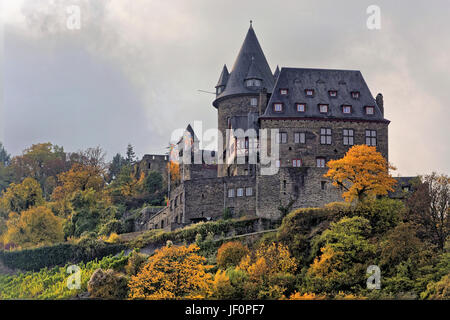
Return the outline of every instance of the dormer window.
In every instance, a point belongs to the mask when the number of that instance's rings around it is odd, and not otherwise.
[[[314,90],[312,89],[306,89],[305,91],[305,95],[308,96],[312,97],[314,94]]]
[[[283,110],[283,104],[281,103],[274,103],[273,108],[275,112],[282,112]]]
[[[218,95],[223,92],[224,88],[223,86],[220,86],[216,88],[216,94]]]
[[[306,110],[306,104],[304,103],[297,103],[296,106],[297,112],[305,112]]]
[[[250,101],[250,105],[253,106],[257,106],[258,102],[257,98],[251,98]]]
[[[284,89],[280,89],[280,94],[283,95],[287,95],[288,93],[288,89],[282,88]]]
[[[372,106],[366,106],[365,109],[367,115],[373,115],[374,113],[374,107]]]
[[[329,92],[329,96],[332,97],[337,97],[337,91],[335,90],[330,90]]]
[[[328,105],[326,104],[319,104],[319,112],[322,113],[327,113],[328,111]]]
[[[353,99],[359,99],[360,95],[360,92],[358,91],[355,91],[351,92],[351,95]]]
[[[246,80],[246,86],[249,87],[260,87],[261,85],[261,80],[257,79],[250,79]]]
[[[351,114],[352,110],[352,109],[351,105],[343,105],[342,108],[342,112],[345,114]]]

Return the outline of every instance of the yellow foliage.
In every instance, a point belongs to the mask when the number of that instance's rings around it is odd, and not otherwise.
[[[234,290],[233,286],[231,284],[230,279],[226,272],[227,271],[221,270],[219,269],[216,273],[214,277],[212,288],[213,292],[212,294],[215,298],[220,299],[231,299],[233,298]]]
[[[296,292],[290,296],[289,299],[290,300],[322,300],[326,299],[326,296],[322,295],[317,295],[314,293],[304,293],[303,296],[300,292]]]
[[[165,247],[156,251],[154,255],[150,257],[145,265],[136,276],[132,276],[129,284],[130,290],[129,297],[133,299],[201,299],[210,296],[212,292],[212,276],[205,271],[212,267],[205,264],[206,259],[200,256],[196,253],[200,248],[195,245],[176,247],[178,246]]]
[[[180,169],[179,164],[173,161],[171,161],[167,163],[167,169],[170,174],[170,179],[172,183],[177,184],[180,180]]]
[[[390,191],[394,191],[393,187],[397,181],[389,175],[389,169],[395,170],[394,166],[389,165],[381,153],[377,152],[375,147],[364,145],[356,145],[349,149],[343,158],[336,160],[330,160],[327,164],[329,169],[325,176],[331,179],[334,186],[343,188],[345,191],[342,196],[348,203],[356,199],[361,200],[368,196],[385,195]]]
[[[66,198],[70,195],[77,191],[84,191],[90,189],[97,191],[101,191],[104,185],[104,181],[101,170],[97,167],[78,163],[75,163],[70,170],[62,173],[58,175],[58,180],[60,185],[55,188],[51,197],[56,200],[61,200]]]
[[[54,215],[51,210],[43,206],[39,206],[22,212],[20,215],[14,212],[10,213],[8,222],[7,223],[7,231],[6,238],[7,242],[26,247],[43,244],[49,244],[63,241],[64,237],[62,224],[62,220]]]
[[[279,273],[294,273],[297,267],[297,265],[294,258],[290,256],[287,246],[280,243],[277,244],[273,242],[271,245],[262,244],[254,255],[253,259],[248,255],[242,259],[238,268],[247,272],[252,279],[260,279],[263,277]]]
[[[12,211],[19,212],[29,209],[31,207],[43,204],[44,202],[41,188],[39,184],[35,179],[31,178],[26,178],[19,184],[12,183],[2,194],[0,201],[0,209],[8,213]]]
[[[114,232],[109,235],[109,236],[106,240],[106,242],[111,243],[116,243],[120,242],[120,236],[116,233]]]

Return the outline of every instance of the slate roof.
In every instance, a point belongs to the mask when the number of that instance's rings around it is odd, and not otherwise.
[[[275,83],[280,73],[280,70],[278,65],[277,64],[276,70],[275,70],[273,75],[274,79]]]
[[[218,95],[213,104],[217,108],[217,102],[227,96],[252,93],[258,92],[258,89],[266,88],[269,93],[272,92],[274,84],[274,78],[252,26],[250,26],[231,71],[224,91]],[[244,82],[250,71],[259,73],[262,80],[262,87],[255,89],[247,88]],[[252,61],[254,65],[251,70]]]
[[[221,86],[225,86],[227,83],[229,77],[229,73],[227,68],[225,64],[223,68],[217,84],[216,87],[216,88]]]
[[[381,121],[387,122],[371,93],[360,71],[350,70],[317,69],[303,68],[282,68],[278,77],[272,94],[265,112],[260,118],[296,118],[339,119]],[[273,104],[279,102],[283,103],[283,112],[275,112],[273,108]],[[352,114],[344,114],[342,110],[342,105],[352,105]],[[297,112],[296,103],[306,103],[306,112]],[[318,104],[329,104],[328,113],[320,113]],[[368,115],[365,112],[365,106],[374,106],[374,115]],[[314,89],[314,94],[312,97],[306,96],[305,89]],[[357,91],[361,94],[358,99],[352,98],[351,92]],[[337,91],[337,97],[330,97],[329,93],[332,89]],[[288,95],[280,95],[280,89],[288,89]]]

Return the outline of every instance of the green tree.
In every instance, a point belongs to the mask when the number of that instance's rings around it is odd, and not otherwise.
[[[26,210],[30,208],[44,203],[44,201],[41,188],[38,182],[32,178],[26,178],[19,184],[12,183],[2,194],[2,196],[0,199],[0,211],[3,211],[4,213],[15,212],[20,212]]]
[[[126,160],[127,164],[131,165],[135,163],[136,159],[136,157],[135,153],[131,144],[128,144],[126,154]]]
[[[110,180],[114,180],[117,177],[121,170],[123,166],[127,164],[127,162],[125,158],[123,158],[121,154],[117,153],[113,158],[111,163],[110,164],[108,169],[109,177]]]
[[[9,154],[7,152],[2,143],[1,141],[0,144],[0,165],[6,166],[9,165],[11,158]]]

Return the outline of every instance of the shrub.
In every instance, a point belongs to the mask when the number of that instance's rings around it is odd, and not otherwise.
[[[133,250],[130,255],[128,259],[128,263],[125,267],[125,270],[127,274],[132,275],[136,275],[139,271],[148,258],[142,254],[141,254],[135,250]]]
[[[218,249],[217,254],[217,263],[219,268],[226,269],[229,267],[238,265],[243,257],[249,254],[249,249],[241,243],[237,241],[232,241],[234,242],[229,242],[225,243]]]
[[[213,291],[212,296],[217,299],[233,299],[235,291],[230,281],[230,279],[225,270],[218,270],[215,275],[214,277],[213,284]]]
[[[127,281],[126,277],[110,269],[105,271],[99,268],[100,269],[95,270],[90,279],[88,283],[88,290],[91,298],[110,299],[126,299],[128,292]]]
[[[389,230],[395,227],[398,223],[405,210],[404,205],[402,201],[387,198],[378,199],[368,200],[361,202],[356,206],[354,214],[365,218],[370,222],[372,229],[373,234],[382,234]]]
[[[115,234],[121,233],[122,229],[123,231],[122,222],[116,219],[112,219],[114,220],[109,221],[105,224],[101,225],[99,232],[99,235],[105,235],[107,236],[111,234],[112,233],[117,233]]]

